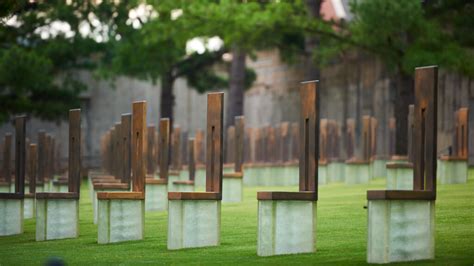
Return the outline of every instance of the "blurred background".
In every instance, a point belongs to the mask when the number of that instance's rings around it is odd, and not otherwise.
[[[474,69],[474,2],[458,0],[353,0],[259,1],[179,1],[175,0],[145,1],[100,0],[32,1],[1,0],[0,8],[0,135],[13,131],[11,120],[15,114],[29,114],[28,137],[35,142],[38,130],[45,129],[57,138],[62,157],[67,157],[67,109],[82,107],[83,153],[85,166],[96,167],[100,165],[100,137],[125,113],[130,111],[132,100],[146,100],[148,105],[148,123],[156,125],[160,117],[171,117],[173,124],[192,135],[198,130],[205,128],[206,112],[206,91],[226,91],[226,127],[232,125],[234,116],[245,114],[247,128],[256,128],[286,122],[297,122],[299,107],[299,81],[320,79],[320,118],[335,119],[345,133],[347,119],[352,118],[356,120],[356,134],[360,134],[363,114],[373,116],[378,120],[377,137],[377,155],[389,154],[389,120],[396,119],[396,142],[393,148],[396,154],[406,154],[408,105],[414,101],[413,78],[415,66],[440,65],[439,84],[438,147],[441,151],[451,145],[455,110],[461,107],[470,107],[470,139],[474,138]],[[474,140],[470,144],[470,162],[474,164]]]

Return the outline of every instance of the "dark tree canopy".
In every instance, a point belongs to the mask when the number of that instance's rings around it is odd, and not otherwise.
[[[108,24],[113,24],[113,18],[110,14],[120,7],[107,1],[97,4],[93,1],[72,1],[69,5],[64,1],[42,1],[41,3],[25,1],[2,1],[1,7],[0,42],[0,101],[2,107],[0,113],[0,121],[4,121],[14,114],[21,113],[27,113],[46,120],[56,120],[66,117],[68,109],[80,106],[80,93],[86,86],[74,78],[74,71],[78,69],[94,69],[98,60],[94,57],[106,51],[104,41],[110,33],[101,26]],[[90,33],[80,33],[83,28],[88,28]]]

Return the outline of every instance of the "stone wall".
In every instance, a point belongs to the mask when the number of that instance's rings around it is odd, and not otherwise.
[[[395,92],[390,81],[389,73],[381,63],[372,57],[357,55],[349,58],[342,62],[335,63],[321,70],[320,95],[320,118],[336,119],[340,124],[344,133],[346,119],[351,118],[356,119],[356,137],[360,136],[362,116],[367,115],[373,116],[378,119],[377,140],[377,155],[388,155],[389,148],[388,129],[389,119],[394,116],[393,104],[396,99]],[[280,60],[277,51],[259,52],[256,63],[248,59],[248,65],[256,70],[258,77],[252,88],[245,94],[245,112],[247,127],[260,127],[266,124],[272,124],[283,121],[297,121],[299,113],[299,104],[298,83],[303,80],[303,64],[287,65]],[[439,73],[438,148],[439,153],[445,153],[452,142],[454,111],[461,107],[470,107],[470,124],[469,139],[474,139],[474,81],[458,74],[449,72],[441,69]],[[469,141],[469,155],[470,163],[474,164],[474,141]],[[361,147],[357,146],[355,154],[361,154]],[[341,154],[345,154],[345,147],[341,144]]]
[[[372,58],[359,55],[321,70],[320,97],[320,117],[334,119],[340,123],[344,132],[346,118],[355,118],[357,126],[356,131],[360,132],[362,115],[371,115],[376,117],[379,125],[377,133],[378,140],[377,155],[388,155],[388,119],[393,116],[393,103],[395,99],[388,74],[380,62]],[[82,110],[83,148],[84,163],[93,166],[99,166],[99,153],[101,136],[120,119],[120,114],[131,111],[131,102],[145,99],[148,103],[148,123],[157,124],[159,117],[160,85],[149,82],[120,77],[113,81],[96,80],[89,72],[78,72],[79,78],[88,84],[89,90],[83,94]],[[288,65],[281,61],[277,51],[258,52],[257,61],[247,60],[247,65],[256,71],[257,79],[253,85],[245,94],[244,113],[247,127],[260,127],[267,124],[274,124],[284,121],[296,122],[299,114],[299,82],[303,80],[303,64]],[[439,129],[438,147],[440,151],[451,144],[454,112],[458,107],[471,107],[469,139],[474,139],[474,81],[456,74],[440,71],[439,80]],[[175,107],[175,125],[180,125],[183,131],[190,131],[192,136],[197,128],[205,129],[207,96],[189,89],[185,80],[179,79],[175,85],[176,102]],[[61,156],[67,156],[67,123],[63,122],[58,124],[30,118],[27,125],[28,137],[35,143],[37,131],[43,129],[54,134],[61,144]],[[13,129],[12,125],[2,125],[0,129],[0,136]],[[474,163],[474,140],[470,144],[470,161]],[[344,145],[341,145],[341,154],[345,154]],[[360,153],[360,148],[356,148],[356,152]]]

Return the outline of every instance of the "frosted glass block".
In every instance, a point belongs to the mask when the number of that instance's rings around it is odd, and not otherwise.
[[[387,170],[386,166],[387,160],[384,160],[378,159],[373,161],[373,178],[386,178],[387,176]]]
[[[388,190],[412,190],[413,188],[413,169],[411,168],[387,168],[387,181],[386,186]]]
[[[167,210],[168,206],[168,197],[167,199],[168,194],[167,185],[165,184],[146,184],[145,206],[145,210],[148,211],[163,211]]]
[[[323,185],[327,184],[328,180],[328,166],[326,165],[319,165],[318,168],[318,183],[319,185]]]
[[[421,200],[371,200],[368,204],[368,229],[367,262],[372,263],[382,263],[399,262],[430,259],[434,259],[435,230],[434,229],[435,223],[434,219],[435,205],[435,201]]]
[[[233,203],[237,202],[241,202],[243,198],[243,179],[241,178],[223,178],[223,187],[222,198],[222,202],[227,203],[225,202]]]
[[[221,205],[220,201],[214,200],[169,200],[168,225],[168,249],[178,249],[211,246],[216,246],[220,244],[220,219]]]
[[[98,209],[98,243],[101,244],[137,240],[143,240],[144,224],[144,200],[127,200],[113,199],[111,200],[99,200]]]
[[[79,200],[75,199],[36,199],[36,240],[39,241],[70,238],[77,238],[79,234]]]
[[[24,214],[24,219],[30,219],[35,217],[35,199],[33,198],[25,198],[24,201],[24,209],[23,216]]]
[[[285,254],[306,253],[315,252],[316,248],[316,209],[317,203],[313,201],[296,201],[274,200],[260,200],[258,206],[258,241],[257,254],[260,256],[269,256]]]
[[[343,182],[344,180],[345,169],[343,168],[345,167],[344,163],[338,162],[332,162],[328,164],[328,182],[332,183],[335,182]]]
[[[438,170],[437,172],[438,176],[438,180],[440,184],[463,184],[467,182],[468,170],[468,164],[467,160],[438,160]]]
[[[363,164],[354,164],[350,163],[345,165],[345,183],[349,185],[358,184],[368,184],[370,179],[371,171],[371,166],[369,163]]]
[[[0,236],[14,235],[23,233],[23,209],[24,203],[23,199],[0,199]]]

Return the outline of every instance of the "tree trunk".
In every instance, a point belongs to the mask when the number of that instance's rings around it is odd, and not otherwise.
[[[408,133],[408,117],[409,105],[414,103],[414,81],[413,77],[408,75],[404,73],[399,69],[395,77],[396,91],[397,91],[396,96],[397,96],[394,103],[394,110],[396,121],[396,148],[395,152],[399,155],[407,155]]]
[[[245,84],[245,80],[246,62],[245,64],[246,55],[245,51],[241,50],[238,46],[234,45],[232,48],[232,59],[230,73],[230,81],[228,103],[227,107],[226,120],[226,128],[234,124],[234,117],[236,116],[243,115],[244,97]]]
[[[320,78],[320,72],[319,68],[315,65],[313,56],[314,52],[318,47],[320,41],[318,35],[306,35],[305,38],[305,69],[305,80],[315,80]],[[320,18],[320,11],[322,0],[306,0],[306,4],[308,11],[308,16],[311,20]]]
[[[161,101],[160,110],[161,118],[169,118],[170,120],[170,126],[172,131],[173,120],[174,116],[173,115],[173,110],[175,101],[175,97],[173,93],[174,78],[172,74],[172,71],[167,71],[161,78]]]

